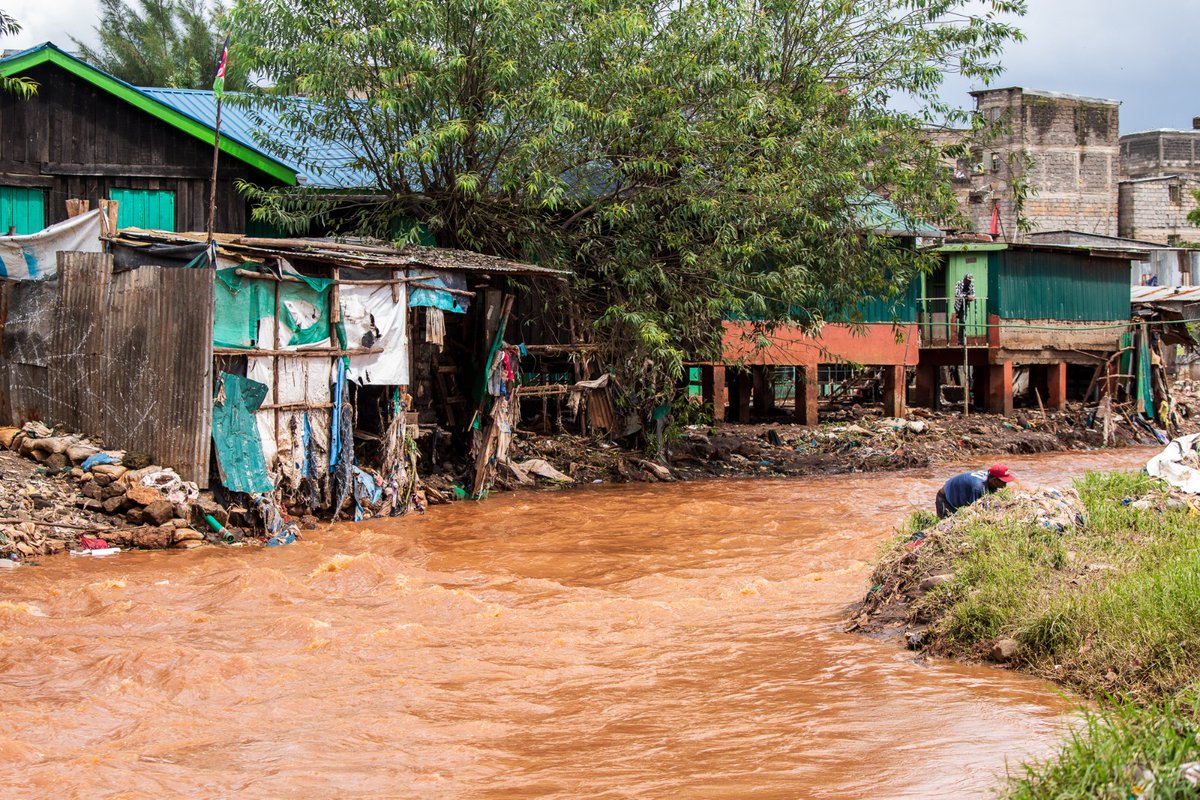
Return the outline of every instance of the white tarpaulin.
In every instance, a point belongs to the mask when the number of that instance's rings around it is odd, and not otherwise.
[[[1153,458],[1147,463],[1146,470],[1151,477],[1160,478],[1183,491],[1193,494],[1200,494],[1200,454],[1196,451],[1200,443],[1200,433],[1178,438],[1169,443],[1163,452]]]
[[[102,227],[104,218],[101,211],[97,209],[53,225],[35,234],[15,236],[0,236],[0,277],[12,280],[41,280],[55,277],[57,273],[57,251],[101,252]]]
[[[307,450],[304,444],[305,437],[314,437],[316,444],[315,453],[319,462],[308,468],[314,472],[328,469],[329,411],[326,407],[306,410],[302,406],[328,406],[331,401],[331,360],[327,358],[278,357],[278,398],[275,393],[275,378],[272,374],[272,356],[247,358],[247,377],[266,385],[269,389],[262,405],[292,406],[290,409],[267,409],[256,412],[256,421],[262,441],[265,460],[270,471],[279,470],[288,488],[295,491],[304,472]]]
[[[406,306],[403,291],[399,302],[393,299],[391,286],[352,286],[344,283],[339,287],[342,317],[347,337],[347,345],[350,349],[367,348],[382,349],[380,353],[351,356],[346,378],[361,384],[384,385],[405,385],[409,384],[408,347],[406,325]]]

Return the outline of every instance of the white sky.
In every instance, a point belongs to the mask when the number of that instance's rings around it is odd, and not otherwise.
[[[1193,116],[1200,116],[1200,61],[1194,48],[1200,31],[1200,0],[1028,0],[1029,13],[1019,24],[1027,34],[1027,42],[1010,47],[1003,60],[1008,69],[996,83],[1121,100],[1121,128],[1123,132],[1160,128],[1189,128]],[[22,34],[0,42],[0,48],[25,47],[48,40],[69,49],[71,34],[85,41],[93,40],[100,5],[94,0],[0,0],[0,6],[25,25]],[[965,107],[971,101],[964,93],[973,87],[960,79],[950,81],[945,97]]]

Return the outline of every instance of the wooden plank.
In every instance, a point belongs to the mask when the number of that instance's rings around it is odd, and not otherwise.
[[[377,354],[385,351],[381,348],[353,348],[349,349],[329,348],[308,348],[296,350],[280,349],[267,349],[263,348],[249,349],[222,347],[213,347],[213,355],[261,356],[302,357],[333,357]]]

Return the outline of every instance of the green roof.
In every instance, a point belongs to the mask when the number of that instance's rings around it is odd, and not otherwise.
[[[48,42],[0,60],[0,76],[13,77],[43,64],[52,64],[123,100],[168,124],[210,145],[215,141],[215,130],[212,124],[183,113],[163,103],[141,90],[67,53]],[[223,136],[220,141],[221,151],[289,185],[295,185],[297,181],[295,170],[258,150]]]
[[[945,235],[941,230],[925,222],[907,217],[896,205],[880,196],[872,193],[866,196],[857,210],[860,222],[877,234],[896,236],[931,237],[941,238]]]

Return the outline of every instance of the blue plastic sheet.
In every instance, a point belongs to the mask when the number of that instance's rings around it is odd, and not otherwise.
[[[85,472],[89,471],[94,466],[100,464],[119,464],[121,460],[108,453],[100,452],[88,457],[81,465],[81,469]]]
[[[434,307],[453,313],[466,313],[470,304],[470,297],[413,285],[409,292],[409,308]],[[466,276],[460,273],[440,271],[423,271],[422,274],[431,276],[419,282],[426,286],[455,289],[461,291],[467,289]]]

